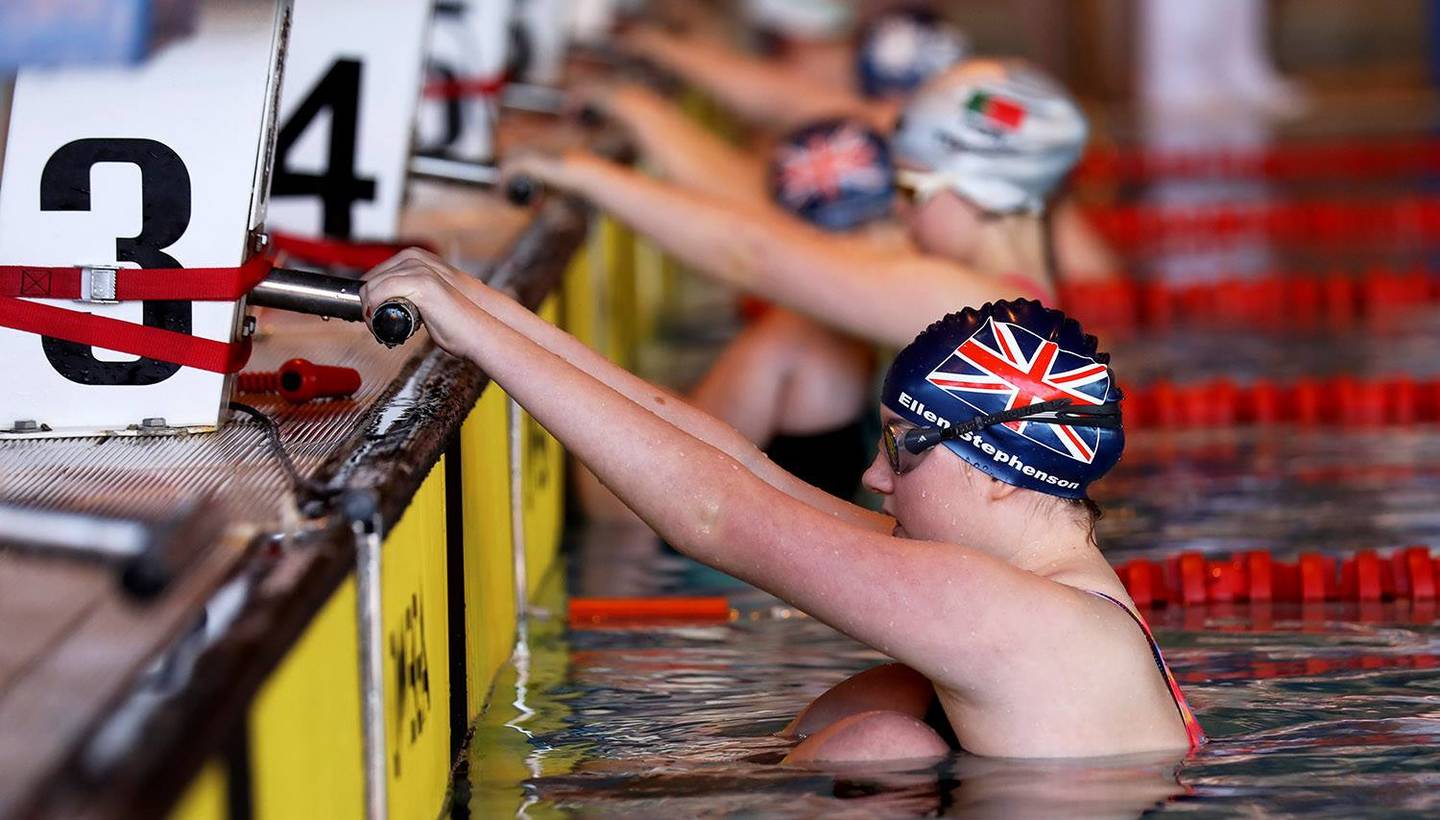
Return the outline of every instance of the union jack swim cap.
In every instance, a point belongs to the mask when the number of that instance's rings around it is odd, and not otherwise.
[[[1123,398],[1110,369],[1108,354],[1097,351],[1096,337],[1085,334],[1076,321],[1033,300],[1020,299],[990,303],[951,314],[930,326],[898,354],[885,379],[881,403],[902,418],[921,427],[944,427],[962,424],[980,416],[1062,398],[1079,407],[1118,403]],[[1124,445],[1123,427],[1070,426],[1025,419],[986,427],[943,442],[951,451],[990,476],[1019,487],[1065,498],[1086,499],[1088,485],[1108,472],[1120,458]]]
[[[781,207],[826,230],[845,231],[889,215],[893,204],[895,173],[887,144],[880,134],[857,122],[844,119],[828,119],[796,130],[777,146],[769,171],[769,183],[772,196]]]

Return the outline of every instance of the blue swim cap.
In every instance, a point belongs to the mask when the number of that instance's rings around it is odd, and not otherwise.
[[[971,51],[970,43],[963,33],[930,11],[919,8],[894,10],[875,16],[861,30],[856,51],[858,79],[862,92],[870,98],[908,95],[934,75],[965,59]]]
[[[886,139],[875,131],[855,121],[844,119],[827,119],[801,128],[793,132],[777,146],[769,171],[769,183],[772,197],[782,208],[826,230],[845,231],[889,215],[893,206],[895,173]]]
[[[1054,399],[1069,398],[1076,407],[1120,402],[1122,395],[1108,366],[1109,354],[1098,352],[1096,337],[1084,333],[1076,321],[1033,300],[998,301],[948,315],[930,326],[897,355],[886,376],[882,393],[882,404],[907,421],[923,427],[949,427],[978,417]],[[1024,420],[988,426],[942,443],[953,452],[990,476],[1018,487],[1068,499],[1086,499],[1088,484],[1104,475],[1119,460],[1124,446],[1123,427],[1068,426]]]

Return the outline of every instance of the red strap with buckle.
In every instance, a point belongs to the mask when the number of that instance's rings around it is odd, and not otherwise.
[[[115,269],[101,268],[107,275],[114,270],[114,289],[101,300],[95,299],[95,287],[84,293],[85,276],[94,276],[96,268],[27,266],[0,266],[0,326],[220,373],[232,373],[244,368],[252,349],[248,338],[236,343],[222,342],[95,314],[25,300],[32,298],[77,299],[87,303],[156,300],[199,301],[234,301],[243,297],[271,271],[271,258],[257,255],[238,268]]]
[[[273,267],[273,260],[257,254],[239,268],[189,268],[145,269],[95,266],[103,270],[114,270],[115,294],[104,301],[178,300],[187,301],[237,301],[265,278]],[[11,297],[67,299],[89,301],[92,294],[83,293],[83,278],[86,268],[0,265],[0,296]]]

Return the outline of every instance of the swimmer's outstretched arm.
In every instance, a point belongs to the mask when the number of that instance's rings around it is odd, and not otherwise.
[[[544,320],[503,293],[443,263],[438,257],[417,248],[402,252],[373,270],[367,277],[372,280],[398,269],[417,266],[431,270],[482,310],[542,348],[660,418],[729,456],[768,484],[806,504],[853,525],[889,533],[895,523],[889,516],[852,504],[812,486],[775,464],[755,445],[729,425],[618,366],[566,332]]]
[[[1118,256],[1094,227],[1085,217],[1076,203],[1070,199],[1063,199],[1055,207],[1052,220],[1058,265],[1066,282],[1094,282],[1115,280],[1122,269],[1122,264]]]
[[[788,130],[826,116],[846,115],[862,118],[881,130],[890,128],[893,112],[887,106],[871,104],[852,93],[817,82],[763,59],[754,58],[716,43],[671,35],[653,28],[639,28],[620,37],[621,47],[672,72],[742,118],[766,128]]]
[[[734,201],[762,203],[767,201],[764,163],[749,153],[739,149],[700,125],[673,102],[638,84],[627,84],[585,92],[582,97],[623,126],[637,146],[641,155],[662,177],[695,190]]]
[[[840,521],[766,483],[732,457],[670,423],[528,338],[468,299],[428,260],[413,257],[371,277],[361,292],[368,311],[386,299],[403,297],[417,305],[435,342],[454,355],[473,360],[667,541],[693,558],[767,590],[843,632],[915,668],[935,682],[964,692],[1008,657],[1033,634],[1056,634],[1069,641],[1063,624],[1073,619],[1073,594],[1057,593],[1058,585],[966,546],[905,539]],[[1022,629],[1031,624],[1046,624],[1046,630]]]
[[[533,155],[515,158],[506,164],[506,172],[530,174],[554,188],[572,191],[619,218],[694,269],[757,294],[855,336],[882,344],[902,347],[938,317],[966,306],[1022,295],[1009,283],[943,260],[875,246],[873,242],[826,233],[767,208],[747,207],[668,184],[589,154],[571,153],[559,158]]]

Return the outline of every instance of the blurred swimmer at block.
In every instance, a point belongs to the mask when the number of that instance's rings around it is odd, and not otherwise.
[[[897,169],[896,186],[906,193],[896,210],[915,248],[888,247],[863,238],[835,234],[792,218],[777,218],[774,206],[753,205],[664,182],[582,151],[513,157],[506,165],[507,173],[525,173],[556,189],[579,195],[628,225],[689,268],[735,286],[866,342],[894,348],[906,343],[933,318],[935,310],[1017,296],[1054,300],[1055,288],[1046,213],[1048,200],[1081,153],[1089,130],[1079,107],[1059,86],[1021,63],[973,60],[941,73],[913,97],[889,144]]]

